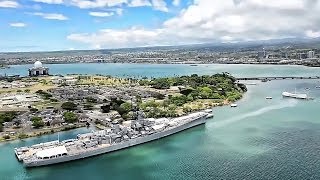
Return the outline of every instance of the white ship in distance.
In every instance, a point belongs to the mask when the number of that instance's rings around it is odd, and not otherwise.
[[[304,93],[297,93],[296,90],[296,88],[294,93],[288,92],[286,92],[286,91],[282,93],[282,96],[285,97],[300,99],[313,99],[309,97],[308,96],[308,95]]]

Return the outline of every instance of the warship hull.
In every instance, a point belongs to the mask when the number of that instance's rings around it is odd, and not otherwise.
[[[206,117],[201,117],[199,118],[194,120],[190,122],[184,124],[180,126],[175,127],[165,130],[164,131],[141,137],[140,137],[119,143],[113,144],[109,146],[88,151],[77,154],[71,154],[69,155],[51,159],[46,159],[34,161],[29,161],[23,160],[23,164],[27,167],[34,167],[50,165],[60,163],[77,160],[111,152],[127,148],[141,144],[160,139],[174,134],[193,127],[206,123],[207,119]]]

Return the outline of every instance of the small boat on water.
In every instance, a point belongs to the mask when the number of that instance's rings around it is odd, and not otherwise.
[[[208,113],[212,113],[213,111],[213,109],[207,109],[202,112]]]
[[[302,94],[294,92],[296,93],[284,92],[282,94],[283,97],[295,98],[298,99],[310,99],[307,94]]]
[[[196,64],[192,64],[189,66],[199,66]]]
[[[234,103],[234,104],[229,105],[232,107],[237,107],[238,105]]]
[[[257,83],[251,82],[247,82],[249,83],[245,83],[245,85],[257,85]]]
[[[271,99],[273,98],[271,97],[266,97],[266,99],[270,100]]]
[[[314,88],[319,89],[320,89],[320,86],[317,86]]]

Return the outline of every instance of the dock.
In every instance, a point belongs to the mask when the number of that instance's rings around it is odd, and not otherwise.
[[[290,80],[299,79],[320,79],[320,76],[271,76],[269,77],[244,77],[236,78],[236,80],[258,80],[262,81],[279,80],[285,80],[292,79]]]

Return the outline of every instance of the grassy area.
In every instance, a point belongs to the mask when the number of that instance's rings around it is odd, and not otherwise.
[[[37,84],[27,87],[21,88],[10,88],[6,89],[4,88],[0,89],[0,94],[3,93],[9,93],[24,92],[28,92],[33,93],[39,90],[46,90],[51,89],[56,87],[56,86],[50,83],[47,83],[48,81],[43,81],[41,82],[37,82]],[[42,79],[38,80],[41,81],[41,80]],[[46,82],[44,83],[42,82]]]
[[[38,102],[33,104],[33,107],[37,108],[38,110],[42,110],[47,108],[48,107],[52,107],[57,109],[61,107],[62,102],[55,102],[46,101],[42,102]]]

